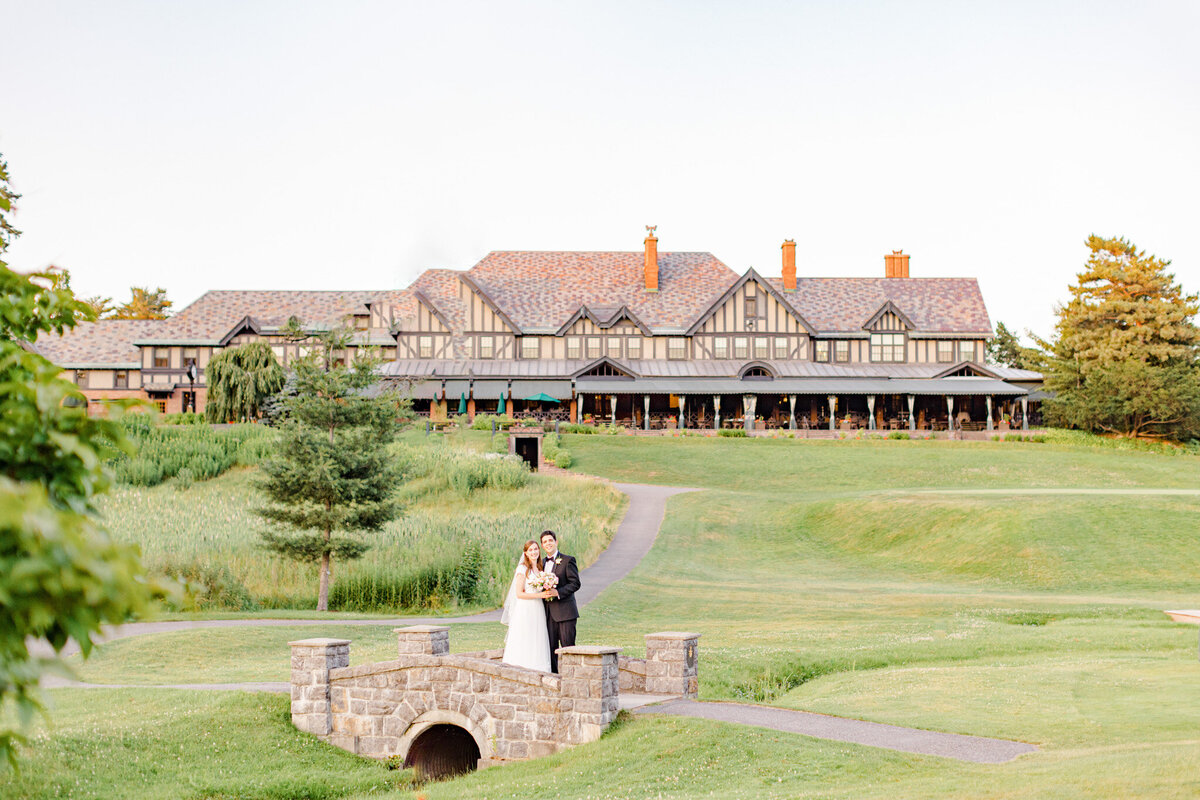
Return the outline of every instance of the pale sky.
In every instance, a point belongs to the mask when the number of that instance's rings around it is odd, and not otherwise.
[[[0,0],[3,57],[0,147],[21,200],[15,223],[24,233],[7,254],[13,268],[66,267],[78,293],[126,299],[129,285],[164,286],[179,309],[208,289],[400,289],[427,267],[468,268],[490,250],[640,250],[646,224],[658,224],[659,251],[710,251],[736,271],[779,275],[781,241],[796,238],[801,276],[883,276],[883,255],[897,248],[911,254],[912,276],[977,276],[994,323],[1050,334],[1054,309],[1085,260],[1087,234],[1120,235],[1167,259],[1186,290],[1200,291],[1200,2],[1177,2],[548,3],[62,2]]]

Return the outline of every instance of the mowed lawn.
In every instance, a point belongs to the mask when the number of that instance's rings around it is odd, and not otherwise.
[[[1200,495],[1114,494],[1112,490],[1200,487],[1200,459],[1043,444],[876,441],[853,442],[568,436],[576,470],[619,479],[704,488],[672,499],[657,546],[635,571],[585,610],[580,639],[642,651],[642,634],[659,630],[700,631],[702,698],[755,702],[932,729],[1030,741],[1042,749],[1007,765],[978,766],[700,721],[638,717],[625,720],[599,742],[535,763],[508,766],[420,789],[426,797],[819,797],[1192,797],[1200,795],[1200,678],[1196,627],[1172,623],[1162,609],[1200,606]],[[97,682],[158,683],[287,679],[287,640],[319,633],[353,639],[352,663],[381,659],[392,651],[390,629],[309,627],[192,631],[121,641],[106,646],[84,666],[84,677]],[[81,796],[104,796],[103,787],[123,775],[105,761],[120,754],[149,758],[158,751],[134,735],[98,735],[128,716],[118,707],[195,697],[197,708],[220,708],[213,694],[147,690],[57,691],[66,727],[35,742],[14,796],[60,796],[69,771]],[[181,735],[178,770],[216,767],[249,775],[244,789],[171,783],[174,765],[155,776],[124,776],[148,796],[216,797],[412,796],[376,765],[348,758],[338,781],[325,781],[307,756],[295,756],[295,773],[315,776],[290,788],[258,781],[254,765]],[[285,752],[298,735],[286,723],[286,699],[217,693],[249,720],[227,735]],[[500,645],[504,629],[493,624],[452,627],[452,650]],[[92,775],[65,767],[75,751],[87,752]],[[1104,490],[1099,493],[1021,494],[1031,488]],[[163,729],[203,724],[193,715],[177,722],[166,716]],[[1011,494],[970,494],[972,488],[1013,490]]]

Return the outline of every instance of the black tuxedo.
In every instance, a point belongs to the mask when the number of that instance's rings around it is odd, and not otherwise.
[[[574,596],[581,586],[577,564],[574,557],[558,552],[553,562],[547,560],[542,570],[553,572],[558,579],[558,597],[544,600],[551,657],[551,672],[559,672],[556,648],[574,646],[576,638],[576,623],[579,616],[577,605]]]

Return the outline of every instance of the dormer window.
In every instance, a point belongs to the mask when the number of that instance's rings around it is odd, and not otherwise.
[[[479,345],[479,358],[484,359],[491,359],[495,357],[494,342],[494,337],[490,336],[481,336],[478,341]]]
[[[687,339],[682,337],[674,337],[669,340],[668,347],[668,358],[674,360],[683,360],[687,358]]]
[[[630,359],[641,359],[642,355],[642,339],[636,336],[628,338],[626,342],[627,356]]]
[[[871,358],[872,362],[894,363],[906,361],[905,350],[905,337],[903,333],[871,333]]]
[[[367,330],[370,326],[370,320],[369,315],[355,315],[353,321],[353,327],[357,330]]]

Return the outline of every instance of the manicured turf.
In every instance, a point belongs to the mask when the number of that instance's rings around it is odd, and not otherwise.
[[[1035,742],[1042,751],[1004,766],[968,765],[696,721],[635,718],[594,744],[538,762],[497,769],[421,790],[428,797],[841,797],[1191,797],[1200,794],[1200,668],[1196,658],[1196,627],[1169,622],[1161,609],[1193,606],[1200,591],[1200,567],[1192,554],[1200,499],[1152,495],[985,496],[896,492],[917,487],[1200,487],[1200,458],[1034,444],[676,440],[567,436],[578,470],[632,480],[712,487],[671,499],[660,539],[644,563],[585,610],[580,639],[641,651],[643,633],[668,629],[701,631],[701,697],[746,700],[892,723]],[[147,637],[107,645],[84,669],[89,680],[175,682],[284,679],[288,639],[321,633],[353,639],[353,663],[388,658],[394,645],[388,628],[307,628],[201,631]],[[453,651],[500,645],[502,627],[454,625]],[[33,748],[34,765],[55,757],[58,737]],[[51,785],[28,777],[29,796],[52,796]],[[134,738],[119,752],[147,755]],[[192,751],[181,759],[202,765]]]

